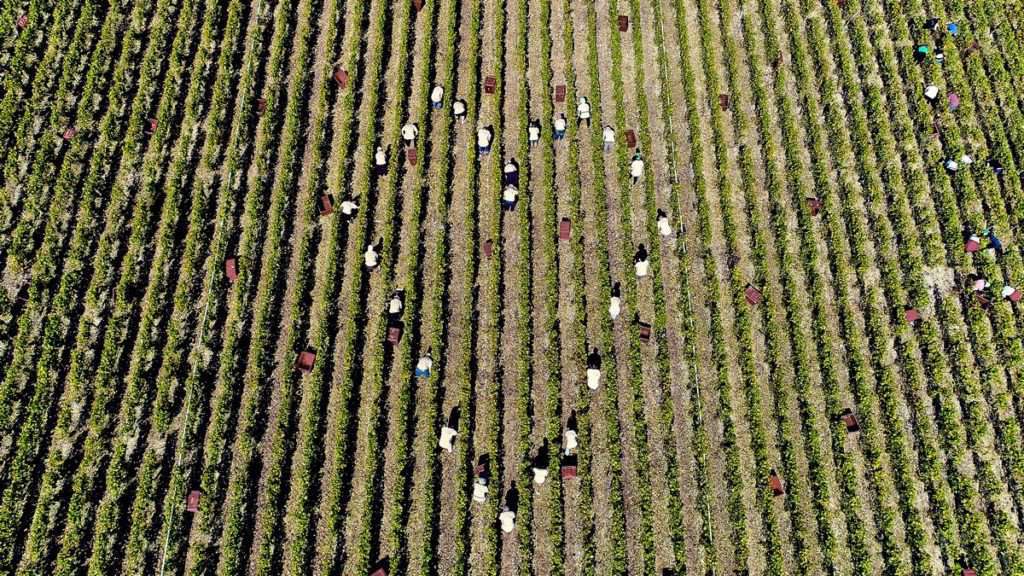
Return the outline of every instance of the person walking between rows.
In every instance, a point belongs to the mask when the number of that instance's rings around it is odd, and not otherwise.
[[[514,185],[510,184],[503,189],[501,203],[504,211],[510,211],[514,210],[518,195],[518,190]]]
[[[354,201],[354,200],[350,198],[345,200],[340,204],[340,209],[345,218],[350,221],[355,217],[355,213],[358,209],[358,205]]]
[[[387,167],[387,156],[383,147],[382,146],[378,146],[374,155],[375,169],[377,175],[382,176],[386,173]]]
[[[630,173],[632,178],[632,182],[635,186],[644,175],[644,161],[641,152],[637,149],[632,159],[630,167]]]
[[[602,139],[603,139],[604,152],[611,152],[614,146],[615,138],[615,130],[609,125],[605,125],[603,131]]]
[[[409,122],[401,129],[402,138],[405,144],[406,148],[412,148],[415,146],[415,142],[418,135],[418,128],[416,124]]]
[[[432,357],[432,348],[428,348],[427,352],[419,358],[415,370],[415,376],[418,378],[429,378],[431,375],[432,366],[433,362]]]
[[[640,244],[634,256],[634,264],[636,276],[640,278],[647,276],[649,269],[649,255],[644,245]]]
[[[533,147],[539,143],[541,130],[540,120],[530,120],[528,127],[528,136],[529,146]]]
[[[464,124],[467,117],[467,105],[465,100],[460,98],[455,100],[452,106],[453,110],[453,114],[460,124]]]
[[[442,108],[443,104],[444,89],[441,85],[436,85],[432,90],[430,96],[431,105],[432,109],[438,110]]]
[[[601,356],[596,346],[588,356],[587,361],[587,386],[592,390],[597,390],[599,386],[601,377]]]
[[[564,139],[567,128],[567,121],[564,113],[560,113],[554,120],[554,140],[558,141]]]
[[[481,156],[485,156],[489,154],[491,150],[491,145],[493,137],[492,130],[488,127],[480,127],[478,130],[477,140],[478,146],[478,151]]]
[[[591,105],[586,97],[580,97],[577,109],[577,114],[580,124],[586,123],[587,127],[590,127],[591,123]]]
[[[609,307],[609,313],[612,320],[615,321],[621,312],[621,286],[619,282],[616,282],[612,288]]]

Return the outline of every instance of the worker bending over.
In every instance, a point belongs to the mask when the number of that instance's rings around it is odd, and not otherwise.
[[[621,286],[619,282],[616,282],[612,288],[609,307],[609,313],[612,320],[616,320],[621,311]]]
[[[587,361],[587,386],[592,390],[597,390],[600,384],[601,374],[601,356],[596,346],[588,356]]]
[[[649,269],[649,255],[644,245],[640,244],[634,256],[634,264],[636,276],[640,278],[647,276]]]

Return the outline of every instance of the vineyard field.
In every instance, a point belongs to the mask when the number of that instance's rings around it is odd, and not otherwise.
[[[1016,0],[0,0],[0,576],[670,576],[1024,576],[1024,243],[1024,29]]]

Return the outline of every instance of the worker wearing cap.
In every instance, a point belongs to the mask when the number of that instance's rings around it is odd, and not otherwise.
[[[439,438],[439,447],[450,453],[453,451],[453,443],[457,435],[457,431],[449,426],[445,425],[442,426]]]
[[[602,140],[603,138],[603,146],[606,153],[611,151],[613,148],[615,140],[615,130],[609,125],[605,125],[603,129]]]
[[[514,185],[510,184],[503,188],[501,204],[504,211],[511,211],[514,209],[518,195],[518,190]]]

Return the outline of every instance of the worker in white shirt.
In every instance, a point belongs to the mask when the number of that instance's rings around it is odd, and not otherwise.
[[[924,95],[928,101],[933,102],[935,101],[939,92],[939,88],[935,85],[928,85],[924,91]]]
[[[403,299],[403,295],[401,290],[395,290],[393,293],[389,301],[388,308],[388,315],[391,321],[395,321],[399,320],[402,314],[404,306]]]
[[[378,146],[375,153],[374,158],[376,171],[379,176],[383,176],[386,172],[387,168],[387,157],[384,149],[382,146]]]
[[[567,128],[567,121],[564,113],[560,113],[554,120],[554,140],[560,140],[564,139]]]
[[[410,122],[405,125],[401,130],[402,137],[407,148],[411,148],[414,147],[416,139],[418,135],[418,128],[414,123]]]
[[[446,426],[442,426],[441,432],[439,438],[439,447],[450,453],[453,451],[453,443],[457,435],[457,431],[456,430],[445,425]]]
[[[616,320],[621,311],[621,287],[619,282],[616,282],[612,288],[609,307],[609,313],[612,320]]]
[[[644,277],[648,274],[649,266],[649,256],[644,245],[641,243],[634,257],[634,263],[636,276],[640,278]]]
[[[428,348],[427,352],[419,358],[415,370],[415,376],[418,378],[429,378],[431,374],[433,360],[432,359],[432,349]]]
[[[592,390],[597,390],[600,384],[601,372],[601,357],[596,346],[587,358],[587,386]]]
[[[346,199],[341,203],[340,208],[341,212],[346,218],[346,219],[350,220],[354,217],[355,213],[358,209],[358,205],[351,199]]]
[[[502,507],[502,511],[499,516],[502,531],[506,533],[511,533],[515,527],[515,523],[516,511],[518,507],[518,491],[514,485],[506,491],[504,504]]]
[[[548,467],[550,457],[546,438],[533,459],[531,466],[535,483],[538,485],[543,485],[548,475]]]
[[[577,422],[575,411],[572,411],[566,425],[566,429],[564,432],[563,445],[564,455],[571,455],[578,445]]]
[[[472,499],[479,503],[485,502],[489,491],[488,482],[489,484],[489,473],[485,456],[481,456],[478,464],[475,469],[475,475]]]
[[[502,531],[506,533],[510,533],[514,530],[515,526],[514,522],[516,514],[507,507],[503,507],[503,509],[499,516]]]
[[[504,211],[511,211],[514,209],[518,195],[518,189],[509,183],[503,190],[501,204]]]
[[[669,237],[672,233],[672,228],[666,213],[662,210],[658,208],[657,215],[657,225],[659,233],[662,237]]]
[[[605,125],[603,132],[603,136],[604,152],[611,152],[614,146],[615,138],[615,130],[609,125]]]
[[[581,124],[585,122],[588,127],[591,125],[591,107],[587,97],[580,97],[577,109],[577,116]]]
[[[461,123],[465,123],[467,116],[467,105],[464,99],[456,99],[453,103],[453,113],[456,119]]]
[[[367,268],[371,270],[375,269],[379,263],[379,255],[376,248],[373,244],[368,244],[368,245],[364,254],[364,263]]]
[[[632,177],[632,181],[635,186],[643,176],[644,172],[644,163],[642,155],[638,149],[633,156],[630,167],[630,173]]]
[[[530,120],[528,128],[528,140],[531,147],[536,145],[540,139],[540,135],[541,129],[539,120]]]
[[[518,165],[515,159],[510,159],[505,165],[503,169],[503,184],[518,186],[519,182],[519,178]]]
[[[440,110],[443,106],[443,101],[444,89],[441,85],[436,85],[432,90],[430,95],[430,99],[432,108],[436,110]]]
[[[491,150],[491,144],[493,135],[489,127],[482,127],[478,129],[478,150],[480,155],[483,156],[488,155]]]

